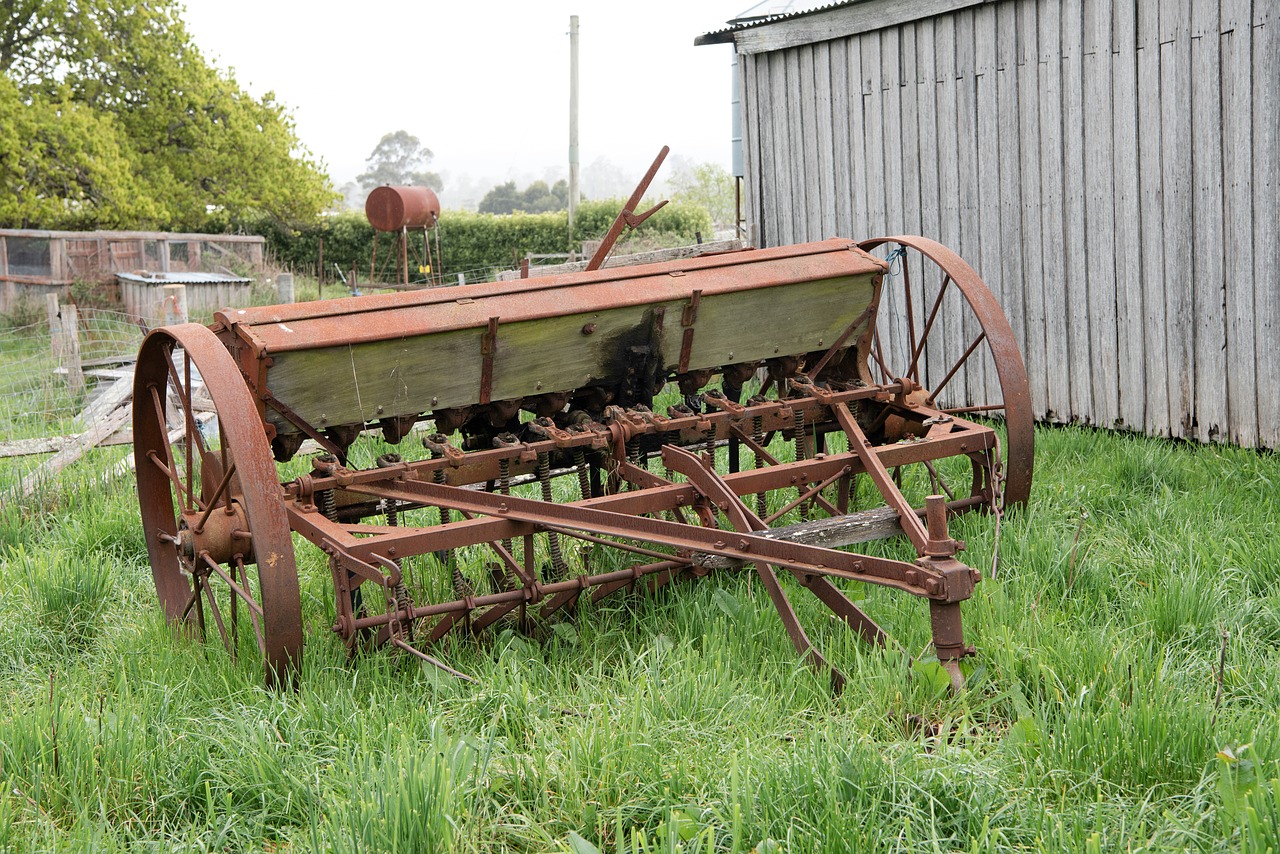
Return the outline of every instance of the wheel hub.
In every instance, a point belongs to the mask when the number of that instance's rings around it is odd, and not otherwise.
[[[229,563],[238,555],[244,563],[254,563],[252,540],[240,501],[232,500],[229,506],[215,508],[205,519],[203,511],[183,513],[179,521],[177,537],[177,548],[184,557],[193,563],[200,554],[207,554],[215,562],[222,564]]]

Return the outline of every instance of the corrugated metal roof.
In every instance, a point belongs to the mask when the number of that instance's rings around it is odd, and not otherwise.
[[[169,284],[240,284],[251,283],[253,279],[218,273],[188,272],[173,272],[167,273],[143,271],[138,271],[131,273],[116,273],[117,278],[135,283],[164,285]]]
[[[731,26],[699,36],[695,39],[695,46],[714,44],[729,43],[733,42],[733,34],[739,31],[777,22],[803,17],[818,12],[854,5],[861,0],[844,0],[799,10],[753,15],[761,6],[778,5],[790,6],[793,4],[777,4],[761,3],[751,7],[730,22]]]

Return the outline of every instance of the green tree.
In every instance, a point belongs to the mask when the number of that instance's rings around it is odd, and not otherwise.
[[[355,179],[366,193],[384,184],[426,186],[438,192],[443,189],[441,175],[425,170],[435,155],[420,142],[419,138],[402,130],[384,135],[366,160],[367,169]]]
[[[0,138],[0,176],[22,191],[0,207],[0,223],[74,227],[123,226],[194,229],[215,227],[257,212],[289,223],[312,219],[334,197],[327,176],[302,148],[288,112],[270,94],[254,100],[230,77],[207,63],[189,37],[174,0],[15,0],[5,3],[0,14],[0,73],[6,80],[0,99],[23,114],[16,147],[11,133]]]
[[[710,214],[713,221],[719,228],[732,226],[735,218],[733,178],[723,166],[712,162],[696,163],[684,160],[676,164],[667,184],[671,200],[702,207]]]
[[[550,186],[544,181],[534,181],[523,191],[518,190],[513,180],[496,186],[487,193],[478,205],[479,213],[510,214],[518,211],[526,213],[541,213],[568,210],[568,186],[566,180],[562,179]]]
[[[50,96],[40,93],[24,98],[12,82],[0,75],[0,223],[24,228],[53,223],[70,227],[124,227],[137,222],[148,222],[157,218],[156,204],[143,192],[143,184],[121,146],[121,135],[112,115],[103,115],[69,99],[63,91]]]

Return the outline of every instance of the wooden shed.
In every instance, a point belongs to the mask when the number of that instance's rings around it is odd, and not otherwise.
[[[747,234],[757,245],[771,246],[838,235],[858,238],[906,232],[935,237],[967,258],[1001,299],[1025,354],[1037,417],[1280,449],[1280,3],[1276,0],[856,0],[744,23],[697,38],[696,44],[732,43],[737,53]]]
[[[115,283],[117,274],[143,271],[162,274],[177,273],[216,273],[235,276],[253,276],[263,270],[265,238],[254,235],[222,235],[166,232],[88,232],[0,229],[0,312],[9,311],[15,302],[22,299],[42,299],[46,292],[63,292],[72,283],[81,281]]]

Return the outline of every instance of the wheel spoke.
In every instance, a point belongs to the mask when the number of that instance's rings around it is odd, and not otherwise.
[[[204,592],[209,604],[210,611],[214,618],[215,624],[226,649],[230,652],[234,652],[226,630],[219,606],[217,605],[216,598],[214,591],[211,585],[205,584],[202,585]]]
[[[203,605],[203,600],[201,588],[204,582],[202,573],[197,572],[193,572],[192,577],[195,595],[195,607],[197,618],[197,623],[202,641],[206,638],[206,628]]]
[[[236,554],[234,561],[240,572],[243,587],[240,595],[249,606],[251,621],[260,654],[265,655],[266,646],[261,621],[261,608],[248,591],[251,589],[246,566],[241,556]]]
[[[184,512],[194,509],[193,493],[189,486],[183,484],[179,478],[172,451],[172,447],[167,441],[163,443],[166,460],[162,462],[155,450],[148,451],[148,456],[169,478],[174,485],[175,491]],[[165,424],[164,405],[156,386],[151,384],[150,388],[153,405],[161,424]]]
[[[916,341],[914,317],[913,296],[911,286],[908,257],[903,246],[903,251],[900,259],[902,266],[902,271],[905,301],[907,313],[908,347],[908,353],[914,353],[916,348]],[[918,368],[914,374],[909,370],[907,376],[918,381]]]
[[[226,491],[231,479],[235,472],[234,462],[231,467],[226,470],[220,482],[212,495],[206,499],[206,505],[201,516],[193,530],[198,533],[202,532],[205,524],[213,511],[218,505],[218,499]],[[231,513],[231,500],[229,496],[227,502],[228,513]]]
[[[179,379],[177,369],[172,358],[172,350],[165,354],[166,367],[173,385],[174,391],[184,411],[184,415],[187,426],[187,436],[200,446],[201,451],[207,451],[194,420],[194,411],[190,389],[190,369],[191,361],[189,355],[184,352],[184,372],[187,379],[185,387]]]
[[[888,369],[882,356],[882,351],[878,327],[874,332],[874,344],[872,352],[875,359],[882,373],[882,379],[885,384],[892,380],[891,371]]]
[[[932,388],[927,403],[932,404],[936,402],[937,396],[963,365],[986,337],[985,330],[978,335],[944,377],[942,381]]]
[[[924,329],[913,353],[907,374],[917,379],[919,375],[918,362],[941,305],[943,297],[952,279],[948,274],[943,281],[926,322]]]

